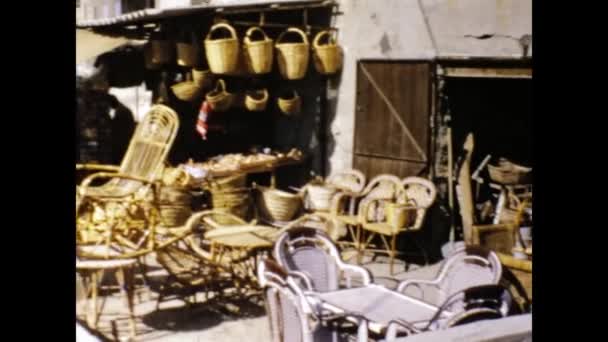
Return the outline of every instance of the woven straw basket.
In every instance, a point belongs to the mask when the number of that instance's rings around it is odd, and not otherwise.
[[[277,56],[280,72],[283,78],[290,80],[296,80],[304,78],[308,67],[310,50],[308,39],[305,33],[301,30],[297,28],[291,27],[279,35],[275,46],[277,50]],[[288,33],[297,33],[301,38],[302,42],[296,43],[282,43],[284,36]]]
[[[202,94],[202,90],[200,86],[195,83],[191,81],[184,81],[186,82],[181,82],[171,86],[171,88],[176,97],[182,101],[191,102],[195,101],[200,98]]]
[[[309,184],[305,186],[304,190],[306,193],[307,205],[308,209],[314,210],[325,211],[329,211],[331,203],[331,200],[337,191],[336,189],[325,185],[319,184]]]
[[[211,203],[214,210],[216,210],[229,213],[241,218],[246,219],[250,209],[251,199],[249,189],[246,188],[227,190],[211,190]],[[214,220],[221,224],[229,224],[233,221],[230,218],[223,215],[214,215]]]
[[[192,76],[193,82],[199,86],[201,88],[208,88],[213,85],[214,76],[209,69],[205,69],[193,68],[192,71]]]
[[[336,44],[335,39],[331,36],[329,31],[322,31],[317,34],[313,41],[313,59],[315,68],[320,74],[327,75],[334,74],[342,67],[343,59],[342,50],[340,46]],[[320,45],[319,43],[324,36],[328,37],[326,44]]]
[[[263,74],[271,72],[273,60],[273,40],[268,37],[260,27],[252,27],[247,30],[244,40],[243,49],[246,64],[248,72],[255,74]],[[254,33],[260,33],[261,39],[253,41]]]
[[[181,206],[161,205],[160,210],[161,224],[166,227],[175,227],[184,225],[192,213],[190,206]]]
[[[248,91],[245,97],[245,106],[247,110],[252,111],[263,111],[266,109],[269,96],[267,89],[261,89],[263,90]]]
[[[258,193],[257,200],[258,208],[265,217],[275,221],[288,221],[292,219],[301,207],[302,203],[301,195],[290,193],[276,189],[261,186],[257,186]]]
[[[165,64],[169,64],[172,62],[174,51],[174,46],[171,41],[167,40],[151,40],[150,43],[151,49],[152,63],[161,65]]]
[[[205,46],[205,52],[211,71],[215,74],[229,74],[234,73],[238,70],[239,56],[239,44],[237,35],[235,29],[231,26],[225,23],[219,23],[212,26],[204,42]],[[220,29],[226,29],[230,34],[230,38],[223,38],[213,39],[211,35]]]
[[[488,171],[491,179],[495,182],[503,184],[526,184],[531,182],[531,177],[532,169],[525,167],[509,162],[504,161],[498,166],[488,164]]]
[[[148,70],[157,70],[161,68],[161,64],[158,64],[154,62],[153,58],[152,45],[151,43],[148,43],[144,45],[144,49],[143,54],[144,52],[144,58],[145,68]]]
[[[284,97],[278,97],[277,102],[279,108],[283,114],[288,115],[294,115],[298,114],[301,110],[301,99],[297,93],[297,92],[293,91],[293,96],[288,98]]]
[[[211,180],[208,181],[208,187],[212,190],[231,190],[240,188],[244,188],[246,184],[246,174],[241,174],[239,175],[224,177],[220,178]]]
[[[232,105],[234,101],[234,94],[228,93],[226,89],[225,83],[223,79],[219,79],[216,84],[216,88],[208,93],[207,92],[206,99],[214,111],[220,112],[228,110]]]

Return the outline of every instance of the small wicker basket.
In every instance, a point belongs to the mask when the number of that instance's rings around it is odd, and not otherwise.
[[[531,180],[532,169],[508,162],[502,162],[502,164],[498,166],[488,164],[488,171],[491,179],[495,182],[502,184],[529,184]]]
[[[192,76],[193,82],[199,86],[201,88],[205,89],[211,87],[213,83],[214,77],[214,76],[209,69],[192,68]]]
[[[184,81],[186,82],[181,82],[171,86],[171,88],[176,97],[182,101],[189,102],[193,102],[201,98],[202,94],[202,88],[197,84],[191,81]]]
[[[245,35],[243,46],[243,51],[248,72],[255,74],[263,74],[271,72],[273,61],[273,40],[269,38],[261,28],[256,26],[248,29]],[[258,33],[261,39],[254,40],[255,33]]]
[[[329,211],[331,203],[331,200],[338,190],[325,184],[314,184],[310,183],[304,187],[304,192],[306,195],[306,205],[307,209],[313,210],[324,211]]]
[[[293,90],[293,96],[284,97],[284,95],[277,98],[277,103],[279,108],[282,113],[290,116],[299,114],[301,110],[301,99],[297,92]]]
[[[280,72],[283,78],[290,80],[297,80],[305,77],[308,67],[310,51],[310,46],[306,34],[301,30],[292,26],[278,36],[276,46],[278,63]],[[283,42],[284,36],[289,33],[295,33],[299,35],[302,41],[297,43],[293,43]]]
[[[213,110],[219,112],[227,111],[232,105],[234,101],[235,95],[226,91],[226,87],[225,83],[223,79],[219,79],[216,84],[216,88],[208,93],[207,92],[206,99]]]
[[[210,69],[215,74],[229,74],[234,73],[238,70],[239,56],[239,44],[237,35],[235,29],[227,23],[219,23],[212,26],[204,42],[205,48],[205,52]],[[213,38],[213,34],[220,29],[227,30],[230,35],[228,38]]]
[[[261,89],[263,90],[247,91],[245,98],[245,108],[250,111],[263,111],[266,109],[269,96],[267,89]]]
[[[163,39],[154,39],[150,41],[151,51],[152,63],[161,65],[165,64],[169,64],[173,62],[174,52],[174,46],[171,41]]]
[[[341,46],[337,45],[334,38],[330,35],[330,31],[325,30],[318,33],[313,40],[313,60],[315,68],[320,74],[329,75],[336,73],[342,67],[343,57]],[[321,39],[326,36],[328,37],[326,44],[320,44]]]
[[[284,222],[292,220],[302,206],[302,197],[298,194],[294,194],[276,189],[260,186],[256,186],[257,192],[257,204],[259,209],[263,216],[274,221]]]

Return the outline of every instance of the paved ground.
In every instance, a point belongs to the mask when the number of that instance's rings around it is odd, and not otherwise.
[[[163,303],[159,311],[155,309],[157,293],[153,291],[146,291],[142,290],[138,294],[135,311],[137,318],[137,341],[175,341],[186,342],[209,341],[238,342],[270,341],[268,322],[263,304],[254,300],[245,302],[241,301],[233,303],[227,308],[202,303],[189,308],[185,307],[181,301],[176,300]],[[400,280],[408,278],[431,278],[437,273],[438,264],[425,267],[411,266],[410,271],[406,273],[403,262],[399,262],[395,267],[396,274],[390,277],[386,258],[378,258],[373,262],[369,259],[363,261],[363,265],[371,271],[377,282],[392,288],[396,286]],[[125,302],[118,292],[107,297],[97,331],[113,340],[113,324],[120,340],[126,340],[128,325]],[[152,266],[148,274],[152,282],[161,282],[166,275],[165,271],[161,268]],[[231,312],[230,307],[239,307],[241,311],[237,314]],[[77,309],[77,313],[82,313],[82,307]]]

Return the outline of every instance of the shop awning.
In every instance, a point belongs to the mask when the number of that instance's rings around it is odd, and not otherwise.
[[[76,64],[82,63],[95,57],[103,53],[123,45],[129,42],[128,39],[120,37],[111,37],[97,34],[87,30],[77,29],[76,32]]]

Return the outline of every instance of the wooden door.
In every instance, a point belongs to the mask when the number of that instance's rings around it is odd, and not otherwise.
[[[430,107],[431,95],[431,65],[427,63],[395,62],[380,61],[368,62],[358,63],[355,134],[353,166],[363,172],[370,178],[381,173],[389,173],[402,177],[417,175],[426,169],[428,164]]]

